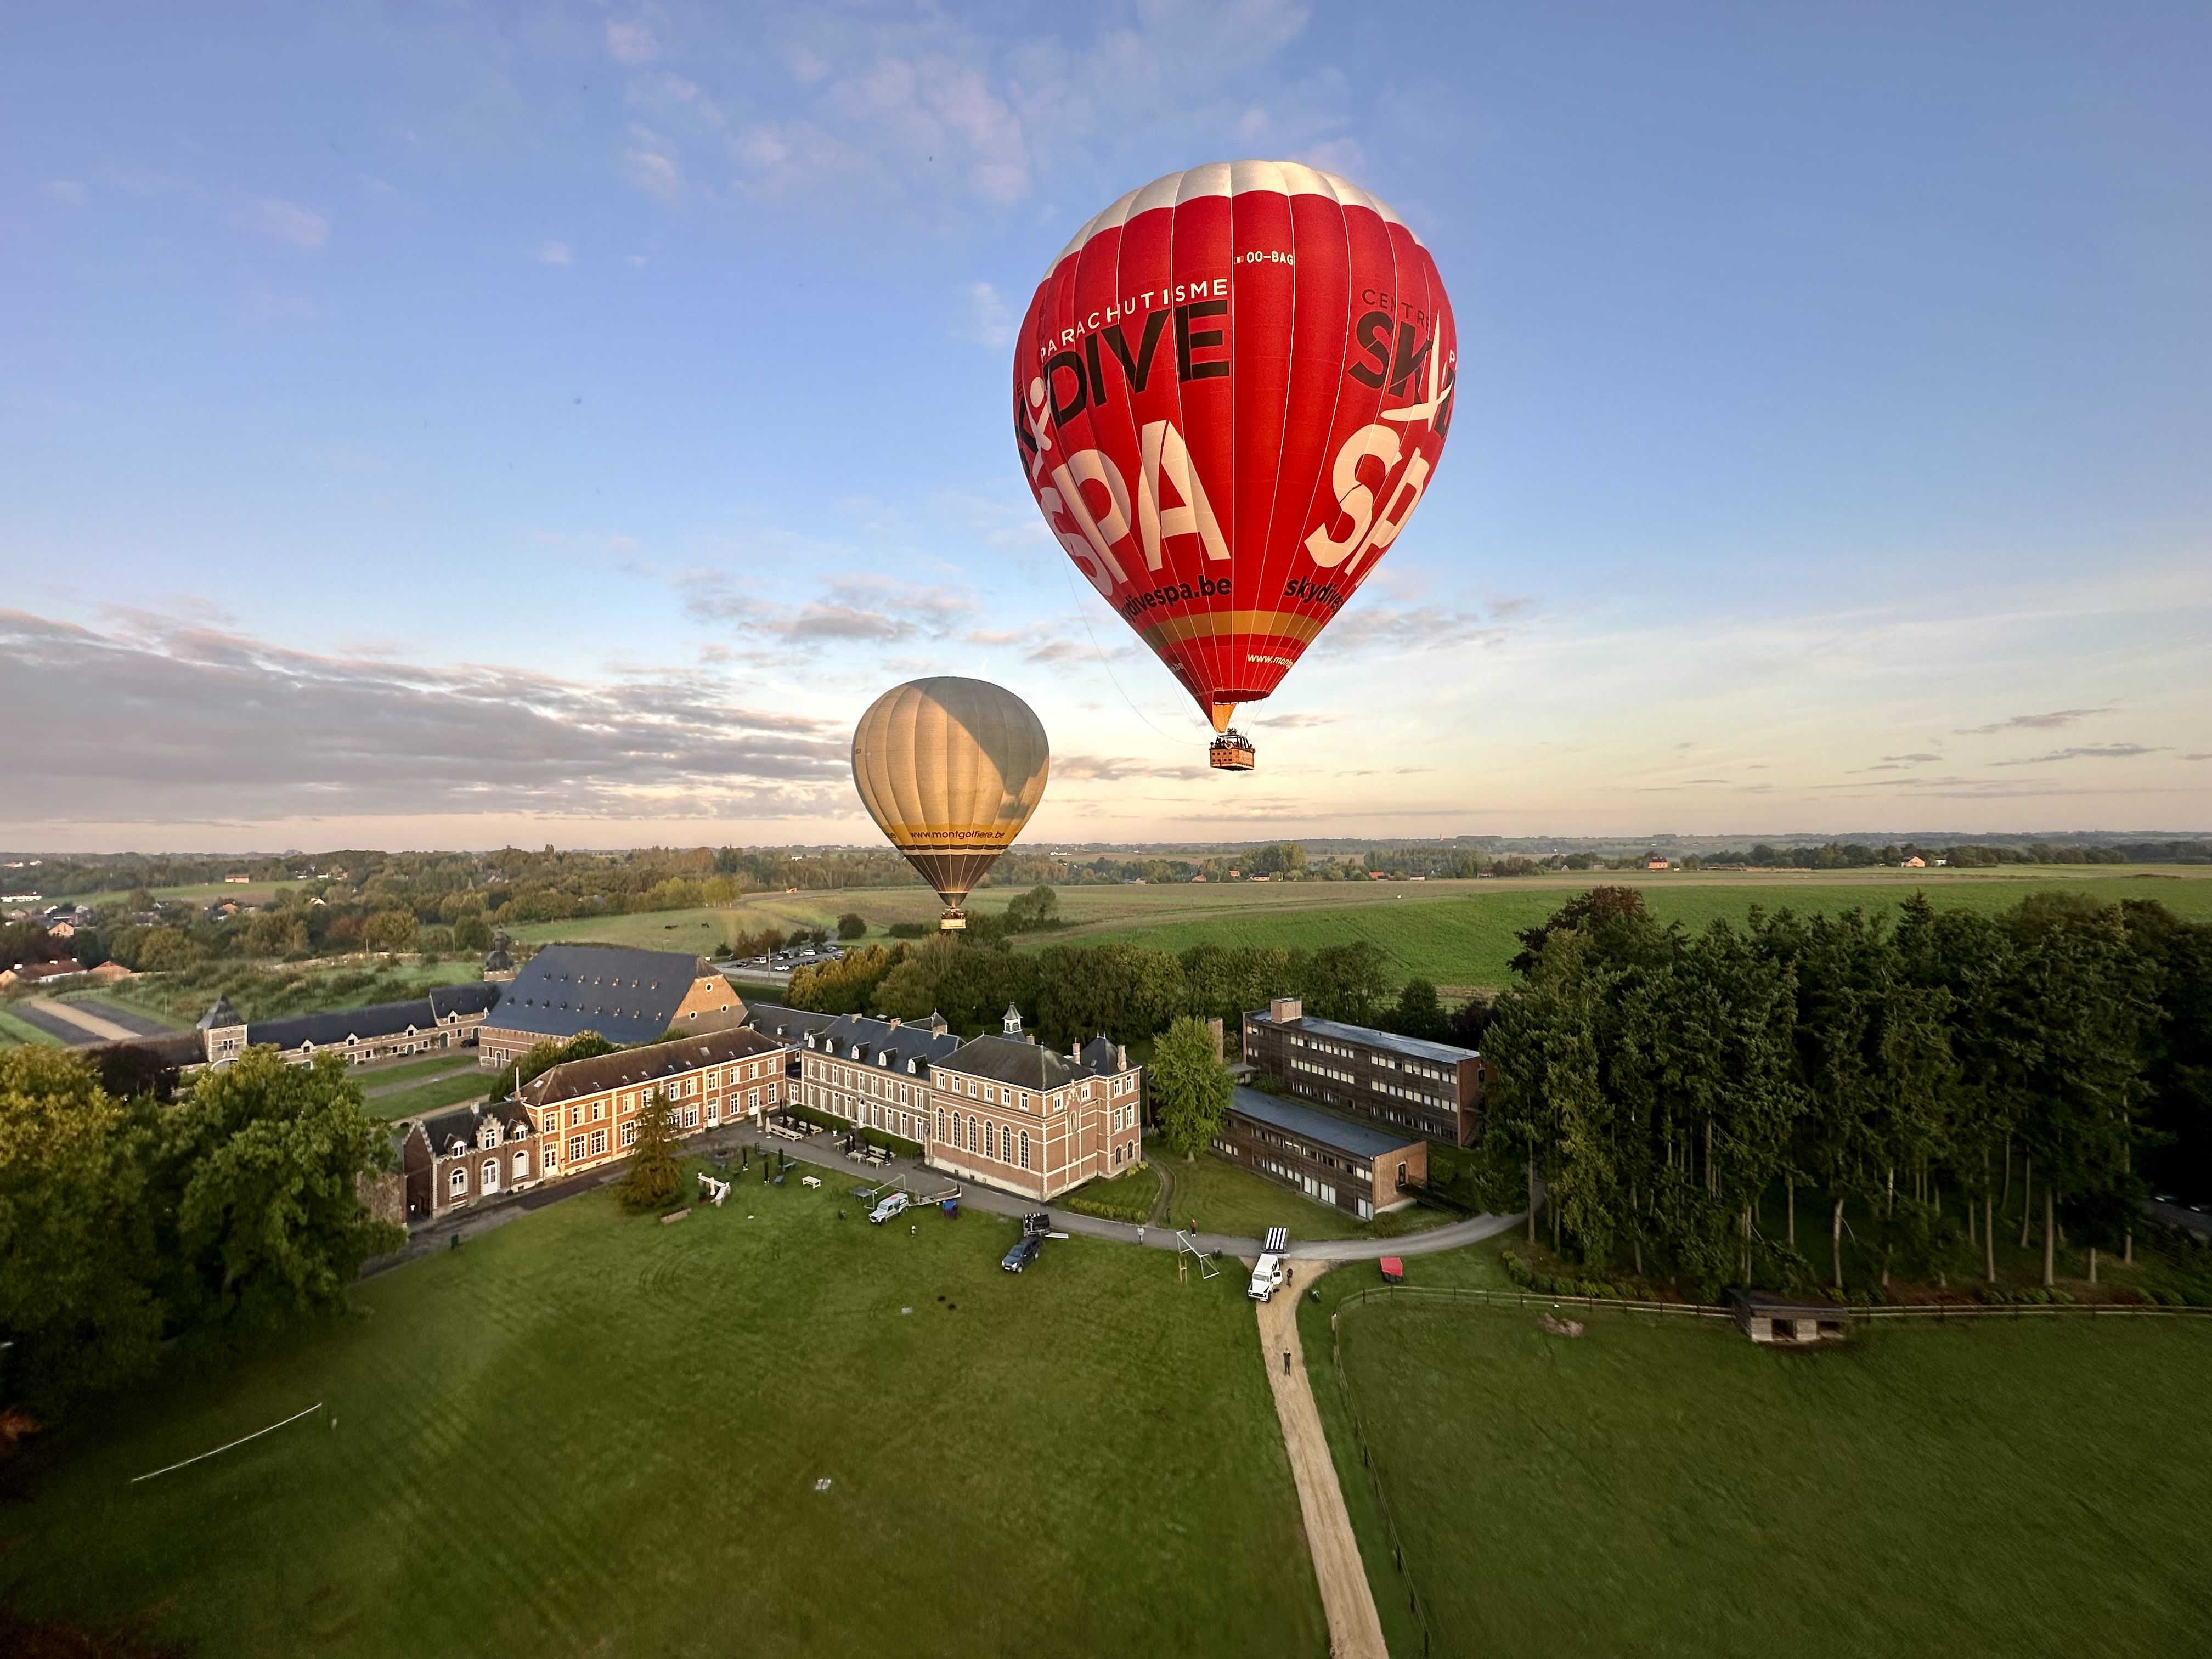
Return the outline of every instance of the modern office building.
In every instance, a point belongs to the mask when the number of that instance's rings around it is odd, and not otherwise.
[[[1362,1220],[1412,1203],[1427,1179],[1428,1141],[1419,1136],[1350,1120],[1249,1088],[1238,1087],[1212,1148],[1217,1154],[1261,1176]]]
[[[1264,1012],[1247,1012],[1243,1018],[1243,1054],[1254,1070],[1293,1096],[1398,1130],[1462,1146],[1471,1145],[1480,1130],[1485,1067],[1479,1051],[1304,1015],[1300,999],[1277,998]]]

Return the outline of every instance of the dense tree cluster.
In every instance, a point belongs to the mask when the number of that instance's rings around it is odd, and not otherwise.
[[[1182,1017],[1223,1019],[1234,1044],[1241,1015],[1279,996],[1299,996],[1310,1014],[1462,1042],[1479,1034],[1486,1007],[1446,1018],[1432,984],[1417,979],[1392,994],[1386,959],[1378,946],[1361,941],[1310,951],[1197,945],[1179,953],[1124,944],[1054,945],[1033,953],[1013,951],[1001,940],[939,935],[921,942],[861,945],[836,963],[795,971],[786,995],[793,1006],[822,1012],[917,1018],[936,1012],[964,1033],[994,1029],[1010,1002],[1022,1011],[1027,1027],[1056,1045],[1103,1033],[1123,1043],[1151,1038]]]
[[[285,1066],[271,1050],[254,1050],[222,1072],[204,1073],[189,1093],[170,1106],[110,1094],[87,1059],[52,1050],[27,1048],[0,1052],[0,1341],[13,1343],[0,1376],[0,1398],[52,1413],[76,1398],[148,1374],[172,1340],[189,1349],[240,1344],[340,1304],[365,1261],[404,1242],[402,1230],[372,1218],[360,1194],[362,1178],[391,1165],[387,1131],[362,1111],[360,1084],[333,1055],[308,1066]]]
[[[1527,1188],[1533,1237],[1540,1199],[1556,1244],[1592,1267],[1678,1274],[1711,1292],[1723,1284],[1842,1283],[1844,1233],[1878,1270],[1926,1280],[1970,1243],[1993,1278],[1996,1211],[2021,1193],[2022,1243],[2037,1231],[2049,1284],[2057,1239],[2124,1254],[2153,1180],[2205,1190],[2212,1092],[2212,927],[2184,923],[2154,902],[2103,905],[2074,894],[2039,894],[1999,917],[1937,909],[1916,894],[1894,927],[1857,910],[1836,917],[1753,914],[1748,927],[1660,927],[1632,890],[1599,888],[1522,937],[1522,981],[1498,1000],[1485,1048],[1492,1073],[1484,1146],[1495,1172],[1510,1170]],[[1801,1234],[1797,1214],[1808,1188],[1821,1208]]]

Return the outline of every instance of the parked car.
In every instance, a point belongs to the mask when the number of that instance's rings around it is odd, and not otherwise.
[[[1004,1271],[1018,1273],[1036,1258],[1041,1250],[1042,1238],[1035,1234],[1025,1234],[1017,1241],[1002,1259],[1001,1267]]]
[[[894,1192],[883,1199],[869,1214],[869,1221],[874,1224],[881,1224],[896,1218],[909,1208],[910,1198],[905,1192]]]

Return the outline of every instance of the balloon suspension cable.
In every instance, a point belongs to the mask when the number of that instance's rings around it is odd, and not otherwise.
[[[1107,673],[1116,691],[1138,718],[1164,741],[1172,742],[1176,740],[1156,726],[1137,706],[1121,685],[1110,665],[1110,659],[1099,646],[1091,626],[1088,611],[1073,588],[1067,562],[1064,558],[1059,562],[1063,576],[1068,585],[1074,612],[1082,623],[1097,659]]]

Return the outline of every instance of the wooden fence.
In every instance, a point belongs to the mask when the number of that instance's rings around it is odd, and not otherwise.
[[[1623,1315],[1649,1314],[1734,1323],[1736,1316],[1731,1308],[1702,1304],[1553,1295],[1522,1290],[1503,1291],[1468,1287],[1372,1285],[1351,1291],[1340,1298],[1330,1319],[1332,1364],[1339,1394],[1385,1532],[1394,1567],[1404,1586],[1408,1610],[1420,1632],[1423,1656],[1431,1654],[1431,1632],[1425,1608],[1407,1564],[1402,1540],[1370,1449],[1361,1412],[1344,1373],[1338,1319],[1344,1311],[1377,1300],[1393,1300],[1540,1309],[1575,1308],[1589,1313],[1616,1310]],[[1882,1306],[1832,1304],[1836,1316],[1869,1324],[1880,1320],[1932,1319],[1940,1323],[1955,1320],[2049,1316],[2105,1317],[2212,1317],[2212,1309],[2125,1304],[1923,1304]]]
[[[1624,1314],[1651,1314],[1734,1322],[1735,1311],[1726,1306],[1549,1294],[1532,1290],[1496,1291],[1468,1287],[1373,1285],[1349,1292],[1338,1304],[1339,1310],[1384,1297],[1542,1309],[1573,1307],[1588,1312],[1616,1311]],[[1818,1309],[1823,1316],[1869,1324],[1882,1320],[1929,1319],[1938,1322],[2047,1316],[2100,1317],[2212,1317],[2212,1308],[2091,1303],[2026,1304],[1832,1304],[1808,1299],[1804,1305]]]

